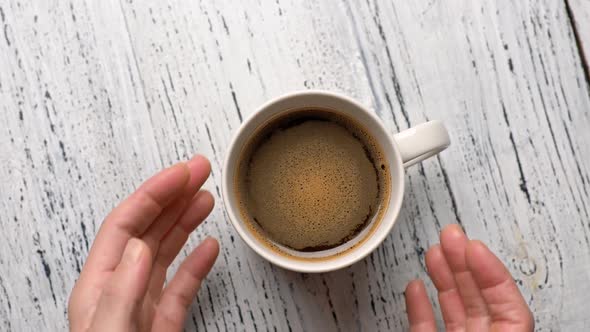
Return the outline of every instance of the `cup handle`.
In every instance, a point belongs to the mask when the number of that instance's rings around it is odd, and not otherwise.
[[[426,122],[405,130],[393,136],[396,141],[400,151],[404,168],[406,168],[433,156],[446,149],[450,144],[450,140],[448,132],[442,122],[437,120]]]

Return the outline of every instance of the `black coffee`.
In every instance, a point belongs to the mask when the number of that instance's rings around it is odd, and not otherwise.
[[[359,125],[351,119],[328,110],[318,109],[295,110],[270,121],[260,129],[248,143],[241,157],[236,178],[237,195],[243,216],[263,239],[269,238],[278,243],[299,251],[315,251],[327,249],[340,245],[356,235],[375,218],[379,218],[384,210],[382,202],[388,200],[390,184],[389,172],[380,149],[373,138]]]

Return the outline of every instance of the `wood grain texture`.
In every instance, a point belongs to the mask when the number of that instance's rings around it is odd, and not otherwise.
[[[566,0],[566,8],[574,31],[579,54],[583,61],[582,60],[583,69],[585,73],[586,81],[590,82],[590,1],[586,0]]]
[[[582,45],[583,51],[588,57],[588,52],[590,52],[590,1],[586,0],[567,0],[566,4],[570,12],[570,18],[573,22],[575,28],[580,36],[580,42]]]
[[[77,277],[102,218],[146,177],[163,167],[198,152],[211,157],[213,175],[205,186],[215,194],[218,204],[206,223],[194,234],[183,256],[207,234],[221,241],[222,254],[191,308],[186,330],[383,331],[407,329],[402,291],[410,278],[425,278],[424,254],[444,225],[459,222],[471,236],[485,241],[506,262],[534,312],[538,331],[579,331],[590,326],[586,305],[590,299],[590,158],[590,89],[565,1],[349,1],[107,1],[0,2],[0,108],[4,125],[0,127],[0,220],[3,230],[0,243],[0,330],[65,330],[67,296]],[[349,268],[333,273],[306,275],[285,271],[262,260],[239,239],[224,214],[219,189],[224,152],[235,130],[261,103],[284,92],[318,87],[348,94],[374,109],[392,134],[429,119],[443,119],[452,134],[453,146],[438,157],[408,169],[404,208],[393,232],[371,256]]]

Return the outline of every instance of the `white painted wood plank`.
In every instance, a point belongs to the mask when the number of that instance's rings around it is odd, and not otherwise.
[[[585,68],[587,81],[590,80],[590,68],[589,70],[590,62],[590,1],[586,0],[567,0],[566,2],[568,9],[568,15],[570,16],[570,20],[575,28],[577,40],[580,56],[584,58],[585,62]]]
[[[86,7],[82,4],[58,3],[14,3],[2,4],[0,15],[4,29],[4,37],[0,43],[1,56],[0,73],[2,99],[0,103],[4,122],[1,129],[2,165],[0,169],[2,214],[0,218],[3,228],[1,254],[3,296],[0,307],[3,330],[26,330],[44,327],[53,330],[66,329],[66,300],[102,218],[122,197],[162,164],[154,149],[142,149],[154,144],[138,73],[128,41],[119,37],[127,35],[118,1],[100,8]]]
[[[454,220],[446,211],[454,211],[470,234],[487,242],[506,261],[530,303],[539,327],[558,330],[575,330],[588,324],[581,305],[585,300],[580,296],[567,296],[584,291],[589,275],[578,267],[589,265],[587,209],[588,163],[586,146],[589,109],[588,89],[564,6],[556,2],[464,2],[459,6],[449,6],[447,2],[373,3],[352,8],[359,33],[359,41],[366,52],[368,74],[378,87],[375,98],[383,107],[383,114],[404,127],[427,118],[443,118],[453,132],[454,146],[435,163],[425,163],[424,176],[429,179],[427,186],[419,169],[410,171],[410,186],[419,194],[406,200],[406,211],[420,211],[421,225],[401,223],[396,231],[417,232],[417,247],[426,247],[434,237],[437,221],[446,223]],[[435,196],[431,211],[423,199]],[[447,181],[437,181],[437,173],[446,174]],[[445,198],[445,186],[440,183],[448,184],[449,198]],[[452,209],[440,203],[450,200]]]
[[[216,196],[218,203],[211,217],[190,242],[191,248],[208,233],[221,239],[222,255],[191,309],[186,330],[398,330],[407,327],[402,292],[409,278],[425,277],[423,255],[443,225],[459,221],[470,234],[487,242],[508,264],[535,313],[538,328],[549,330],[578,330],[590,324],[585,311],[590,273],[588,210],[588,131],[590,105],[588,87],[563,2],[431,2],[280,1],[276,3],[160,1],[128,2],[109,1],[44,4],[10,3],[0,5],[5,38],[0,38],[0,105],[6,125],[0,128],[1,161],[0,220],[5,231],[0,242],[0,325],[4,331],[36,328],[65,329],[67,296],[103,216],[144,178],[164,166],[200,151],[212,159],[213,175],[206,185]],[[236,128],[259,104],[279,94],[303,88],[323,88],[343,92],[374,108],[392,133],[431,118],[442,118],[452,131],[453,146],[439,158],[409,170],[403,214],[391,236],[372,256],[346,270],[320,275],[303,275],[274,268],[246,248],[225,218],[219,197],[220,169],[226,146]]]
[[[377,90],[376,99],[383,107],[385,116],[392,116],[402,127],[426,118],[443,118],[452,129],[455,144],[449,152],[441,156],[439,165],[426,163],[424,175],[429,179],[428,186],[421,184],[420,172],[410,172],[410,184],[420,194],[406,211],[430,211],[419,197],[427,197],[426,191],[438,194],[432,211],[437,217],[421,218],[426,227],[407,225],[410,230],[417,228],[419,243],[425,238],[433,239],[436,219],[445,223],[453,220],[444,206],[444,186],[431,179],[446,169],[457,219],[461,220],[469,233],[489,243],[509,265],[531,305],[539,327],[558,330],[575,330],[588,324],[584,316],[581,296],[566,296],[583,290],[590,275],[578,268],[589,264],[587,208],[588,160],[583,157],[588,151],[586,146],[589,108],[587,86],[564,7],[556,2],[506,2],[495,4],[491,2],[463,2],[461,6],[449,6],[444,2],[394,4],[381,2],[351,9],[357,18],[363,12],[357,23],[361,48],[372,50],[366,53],[368,71],[375,82],[383,82],[384,88]],[[393,107],[388,107],[388,95]],[[396,228],[403,233],[403,226]]]

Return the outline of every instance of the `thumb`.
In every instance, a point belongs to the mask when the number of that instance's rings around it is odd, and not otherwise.
[[[136,238],[133,238],[128,241],[120,262],[105,286],[97,307],[90,330],[95,331],[130,331],[137,330],[138,326],[137,322],[139,313],[147,288],[151,267],[152,256],[146,243]]]

